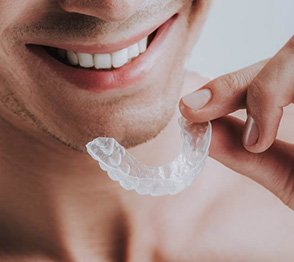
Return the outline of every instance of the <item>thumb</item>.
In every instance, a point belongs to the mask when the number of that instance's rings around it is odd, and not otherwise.
[[[246,106],[246,94],[248,86],[265,64],[267,61],[263,61],[246,68],[217,78],[209,82],[199,89],[183,97],[180,101],[179,106],[180,110],[184,117],[193,122],[204,122],[215,119],[228,114]]]

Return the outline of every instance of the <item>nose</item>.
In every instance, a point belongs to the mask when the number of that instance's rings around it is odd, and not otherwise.
[[[68,12],[72,12],[96,17],[102,20],[110,22],[113,21],[120,21],[125,20],[132,16],[136,12],[140,5],[144,1],[140,0],[58,0],[59,3],[62,9]]]

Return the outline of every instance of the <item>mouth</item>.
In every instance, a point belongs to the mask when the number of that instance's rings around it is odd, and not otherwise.
[[[100,70],[109,71],[118,68],[122,67],[127,64],[130,63],[139,56],[145,52],[152,42],[156,35],[158,28],[157,29],[137,42],[129,46],[119,50],[109,53],[93,53],[76,52],[72,50],[68,50],[49,46],[39,46],[46,51],[48,55],[65,65],[70,66],[75,68],[95,70]]]
[[[44,68],[46,67],[58,77],[61,77],[75,86],[79,88],[98,93],[113,89],[128,89],[142,79],[155,67],[161,56],[167,41],[168,36],[171,35],[171,31],[172,25],[179,15],[175,14],[159,26],[144,32],[132,38],[119,43],[99,46],[95,45],[89,46],[70,43],[68,44],[58,44],[39,41],[39,43],[29,43],[26,45],[29,51],[44,63]]]

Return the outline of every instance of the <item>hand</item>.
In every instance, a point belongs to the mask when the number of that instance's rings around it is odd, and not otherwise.
[[[222,76],[210,82],[196,91],[182,98],[179,106],[184,117],[194,122],[201,122],[212,120],[213,128],[213,135],[210,150],[210,155],[228,167],[254,180],[270,190],[288,206],[294,210],[294,145],[276,139],[277,132],[282,115],[284,107],[294,102],[294,35],[285,46],[272,58],[239,71]],[[247,120],[245,124],[239,119],[226,115],[242,108],[247,108]],[[294,116],[291,121],[294,121]]]

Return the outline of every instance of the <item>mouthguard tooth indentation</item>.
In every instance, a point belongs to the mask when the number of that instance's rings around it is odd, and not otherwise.
[[[182,191],[188,186],[192,184],[193,180],[203,169],[208,153],[211,137],[211,126],[210,122],[206,123],[197,124],[190,122],[181,116],[178,121],[180,128],[182,143],[182,151],[176,159],[166,165],[157,167],[152,167],[142,164],[113,138],[105,137],[99,137],[88,143],[86,146],[88,152],[99,164],[101,169],[107,172],[108,176],[113,180],[119,182],[121,186],[127,190],[134,190],[139,194],[144,195],[163,196],[161,195],[175,194]]]

